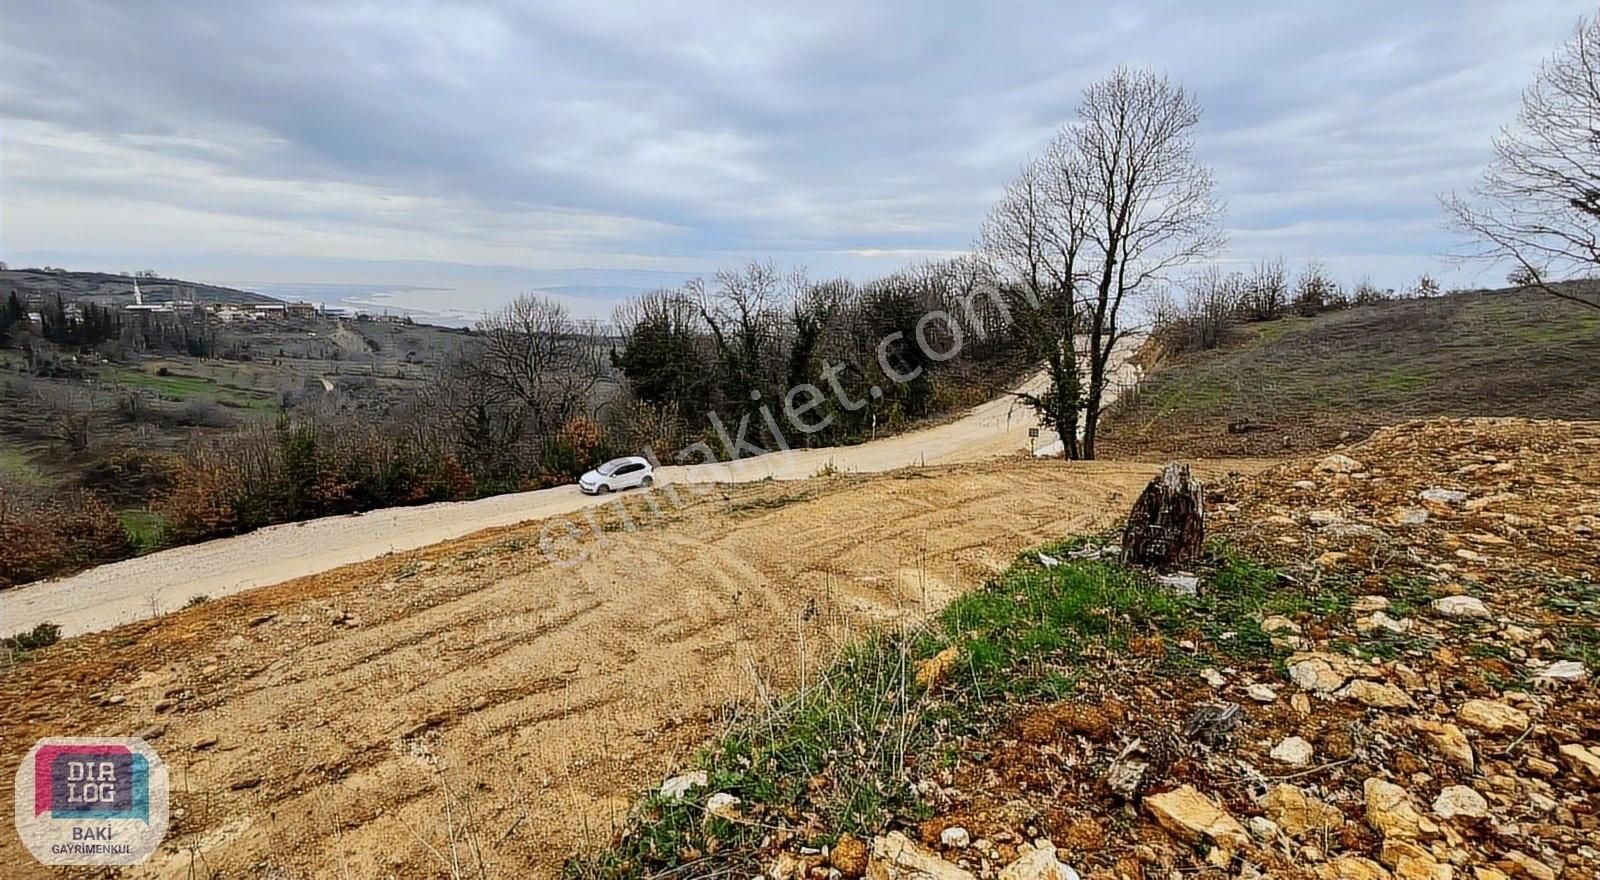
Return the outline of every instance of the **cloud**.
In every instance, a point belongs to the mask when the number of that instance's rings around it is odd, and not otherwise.
[[[0,41],[0,254],[66,254],[87,265],[125,259],[175,272],[189,263],[236,282],[269,259],[279,280],[318,281],[327,259],[366,261],[393,273],[396,259],[548,269],[699,271],[763,254],[824,274],[881,272],[910,257],[966,248],[1004,180],[1071,115],[1081,88],[1120,62],[1162,67],[1195,91],[1208,111],[1196,141],[1230,207],[1234,259],[1320,257],[1337,271],[1385,273],[1393,286],[1437,265],[1451,241],[1438,227],[1437,193],[1469,186],[1534,67],[1590,8],[1570,2],[1293,5],[1263,3],[1094,5],[816,2],[811,4],[402,2],[10,0]]]

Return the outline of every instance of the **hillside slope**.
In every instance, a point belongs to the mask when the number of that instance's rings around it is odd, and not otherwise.
[[[770,689],[791,687],[858,633],[890,620],[915,619],[1000,570],[1019,549],[1063,533],[1106,528],[1155,470],[1151,465],[1099,462],[1070,467],[1016,458],[985,464],[728,487],[660,517],[641,515],[645,500],[632,495],[634,529],[606,510],[605,530],[582,539],[591,556],[575,566],[551,565],[540,551],[541,523],[527,523],[191,607],[126,629],[70,640],[0,672],[0,750],[11,765],[34,738],[57,730],[142,731],[186,783],[173,805],[189,811],[142,876],[190,878],[195,851],[216,876],[326,877],[451,876],[433,856],[459,842],[443,817],[463,808],[473,816],[468,834],[492,856],[495,870],[461,876],[551,876],[573,851],[603,843],[638,789],[651,785],[719,729],[724,705]],[[30,876],[13,834],[0,837],[0,860]]]
[[[1539,418],[1587,418],[1600,411],[1600,314],[1530,292],[1492,291],[1378,304],[1306,318],[1294,317],[1238,328],[1238,338],[1223,349],[1175,357],[1156,367],[1137,393],[1107,415],[1101,455],[1116,458],[1279,454],[1328,447],[1404,420],[1440,416],[1515,416]]]
[[[132,278],[127,275],[97,272],[35,269],[0,269],[0,299],[14,291],[20,296],[32,294],[51,298],[58,295],[68,302],[89,301],[102,305],[132,303]],[[181,293],[183,298],[208,303],[271,303],[279,301],[267,295],[226,287],[177,279],[156,277],[139,279],[141,290],[148,302],[172,301]]]

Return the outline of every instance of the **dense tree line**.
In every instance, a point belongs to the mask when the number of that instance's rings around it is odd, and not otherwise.
[[[0,344],[3,344],[9,340],[15,328],[26,320],[26,309],[14,291],[10,292],[6,301],[0,308]]]
[[[987,397],[1022,369],[1025,354],[1006,324],[1003,300],[978,264],[970,258],[923,265],[861,284],[842,279],[812,281],[802,272],[782,273],[771,263],[754,262],[675,289],[656,291],[620,306],[613,316],[619,338],[609,358],[626,380],[631,405],[617,410],[618,433],[629,434],[622,420],[649,428],[628,441],[671,451],[695,444],[720,458],[738,458],[778,449],[851,443]]]

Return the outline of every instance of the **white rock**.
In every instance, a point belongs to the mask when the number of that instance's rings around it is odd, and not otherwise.
[[[1261,703],[1268,704],[1275,702],[1277,698],[1277,693],[1271,686],[1261,683],[1255,683],[1250,685],[1246,689],[1246,693],[1251,699]]]
[[[1381,630],[1395,634],[1403,634],[1410,631],[1413,625],[1413,621],[1409,619],[1398,619],[1391,617],[1383,611],[1379,609],[1368,616],[1357,620],[1357,628],[1360,632],[1365,633]]]
[[[1323,458],[1315,467],[1315,471],[1323,473],[1336,473],[1349,474],[1364,470],[1365,466],[1360,462],[1348,456],[1338,453],[1334,453]]]
[[[1508,623],[1501,629],[1501,635],[1509,642],[1520,645],[1529,645],[1535,643],[1542,637],[1542,630],[1528,628],[1515,624]]]
[[[1420,492],[1418,497],[1424,502],[1442,505],[1456,504],[1466,500],[1468,492],[1460,490],[1437,488],[1429,488]]]
[[[1259,840],[1265,842],[1270,842],[1276,839],[1280,832],[1279,826],[1270,819],[1264,816],[1252,816],[1247,819],[1246,825],[1251,834]]]
[[[1552,682],[1556,681],[1569,682],[1580,682],[1585,680],[1588,674],[1585,666],[1582,662],[1567,660],[1553,663],[1538,672],[1535,677],[1537,681]]]
[[[681,800],[692,789],[698,787],[706,787],[708,783],[707,771],[698,770],[672,777],[663,782],[660,788],[660,796],[670,800]]]
[[[1464,595],[1456,595],[1438,598],[1432,604],[1433,609],[1438,613],[1444,616],[1461,619],[1485,619],[1490,617],[1490,611],[1482,600],[1475,597]]]
[[[1207,667],[1200,671],[1200,675],[1212,688],[1221,688],[1227,685],[1227,679],[1215,668]]]
[[[1298,736],[1289,736],[1282,740],[1271,750],[1270,755],[1273,759],[1291,766],[1300,767],[1309,764],[1314,752],[1312,745],[1304,739]]]
[[[1330,510],[1313,510],[1308,515],[1308,520],[1312,525],[1321,526],[1326,526],[1344,522],[1346,518],[1337,512]]]
[[[975,880],[974,875],[930,852],[908,838],[901,832],[896,831],[873,839],[871,850],[871,864],[868,870],[868,877],[895,877],[920,880]]]
[[[1061,564],[1060,560],[1047,554],[1040,552],[1037,556],[1039,563],[1046,568],[1054,568]]]
[[[1319,693],[1327,693],[1336,690],[1348,680],[1348,675],[1327,660],[1319,657],[1313,657],[1294,663],[1288,670],[1291,680],[1302,689]]]
[[[1161,575],[1156,577],[1157,584],[1168,588],[1181,595],[1195,595],[1198,589],[1199,577],[1190,574],[1181,573],[1170,575]]]
[[[725,792],[719,792],[712,795],[708,800],[705,808],[708,816],[720,818],[730,821],[743,821],[740,798]]]
[[[952,826],[943,830],[940,835],[940,842],[944,847],[963,849],[970,845],[971,841],[970,834],[966,829],[960,826]]]
[[[1430,514],[1425,508],[1402,508],[1394,514],[1393,521],[1397,524],[1403,526],[1419,526],[1424,524],[1428,521]]]
[[[1447,819],[1459,816],[1470,818],[1485,818],[1488,814],[1488,804],[1485,798],[1470,787],[1462,785],[1452,785],[1444,788],[1432,803],[1433,813]]]
[[[1059,861],[1056,848],[1052,845],[1043,845],[1023,853],[1010,865],[1000,872],[998,880],[1081,880],[1080,875],[1072,868]]]
[[[1271,615],[1263,619],[1260,624],[1262,631],[1271,634],[1286,632],[1297,635],[1302,633],[1302,628],[1292,620],[1282,615]]]

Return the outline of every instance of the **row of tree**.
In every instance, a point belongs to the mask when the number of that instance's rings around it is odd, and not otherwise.
[[[45,340],[61,346],[81,347],[94,345],[117,338],[121,331],[121,318],[115,310],[90,303],[86,303],[69,308],[59,296],[40,312],[41,325],[39,332]],[[28,308],[12,290],[0,311],[0,339],[7,339],[19,327],[28,325]]]
[[[1331,276],[1319,261],[1309,262],[1292,282],[1282,258],[1259,261],[1247,271],[1227,271],[1217,264],[1209,264],[1198,272],[1155,295],[1148,309],[1152,331],[1168,353],[1213,349],[1226,342],[1232,329],[1241,324],[1276,320],[1291,315],[1310,317],[1324,312],[1404,298],[1425,298],[1441,295],[1442,289],[1432,277],[1424,273],[1409,290],[1380,289],[1365,277],[1349,289]]]
[[[812,281],[801,271],[781,272],[770,262],[758,262],[627,301],[616,310],[612,335],[574,318],[560,302],[537,295],[522,296],[480,322],[474,340],[406,410],[398,425],[422,448],[458,459],[481,488],[509,487],[580,471],[594,462],[572,460],[581,445],[596,453],[651,451],[668,462],[689,446],[700,450],[698,457],[734,458],[787,448],[848,443],[900,428],[917,419],[987,399],[1025,368],[1025,355],[1003,326],[1001,299],[977,286],[981,275],[972,259],[924,265],[861,285],[845,280]],[[599,431],[599,440],[584,445],[576,435]]]

